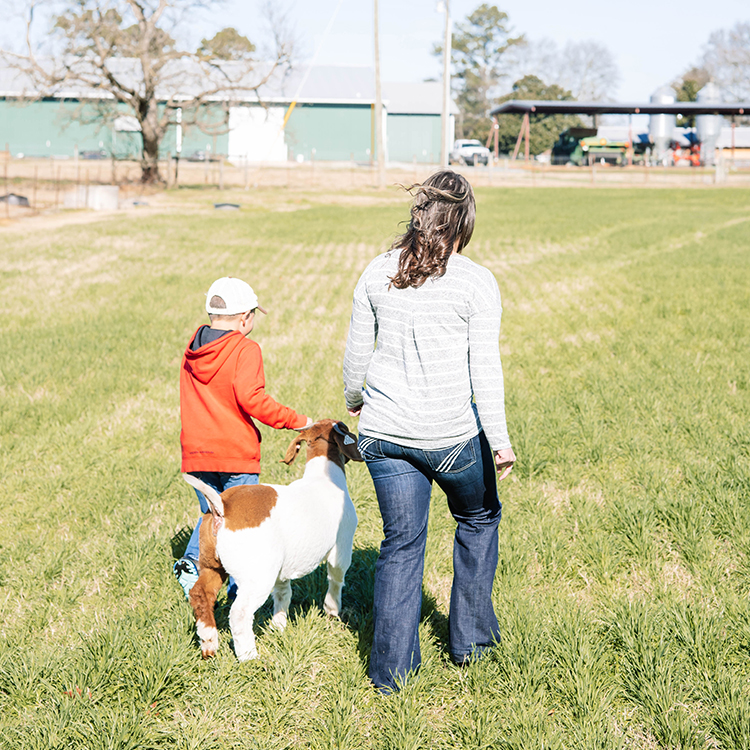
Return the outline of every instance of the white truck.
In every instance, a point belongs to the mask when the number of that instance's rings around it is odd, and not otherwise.
[[[454,142],[453,148],[449,155],[449,164],[457,164],[476,165],[481,163],[485,165],[489,164],[490,152],[479,140],[463,139],[459,139]]]

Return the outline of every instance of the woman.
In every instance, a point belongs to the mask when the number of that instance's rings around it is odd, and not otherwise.
[[[515,461],[505,422],[503,380],[499,349],[501,302],[497,283],[491,272],[460,254],[474,233],[475,203],[471,186],[460,174],[443,169],[416,188],[408,230],[396,240],[390,250],[370,263],[356,286],[344,364],[345,400],[351,416],[361,415],[359,447],[372,477],[382,517],[385,536],[376,565],[374,599],[374,635],[369,676],[384,693],[399,689],[407,675],[421,665],[418,632],[427,526],[432,481],[445,492],[451,512],[457,523],[453,559],[454,571],[449,620],[449,656],[460,665],[495,644],[500,634],[490,596],[498,557],[497,530],[501,512],[495,480],[507,477]]]

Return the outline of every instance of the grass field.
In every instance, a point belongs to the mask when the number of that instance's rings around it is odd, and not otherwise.
[[[269,393],[313,417],[345,418],[340,371],[353,286],[368,260],[385,249],[408,212],[403,194],[222,193],[244,204],[241,212],[214,212],[214,194],[180,190],[144,211],[80,223],[45,219],[0,230],[0,352],[0,464],[3,483],[0,520],[0,747],[17,749],[411,748],[749,748],[750,727],[750,191],[494,190],[478,190],[478,225],[467,254],[495,272],[505,302],[502,337],[510,434],[520,463],[500,489],[504,508],[494,600],[504,637],[490,657],[461,671],[446,660],[453,524],[440,493],[433,494],[421,630],[424,663],[419,678],[395,697],[376,695],[366,677],[371,631],[372,572],[382,532],[372,486],[363,465],[349,466],[349,485],[360,519],[340,623],[322,615],[323,570],[295,583],[290,627],[282,635],[266,628],[271,610],[266,603],[257,622],[259,661],[238,664],[231,649],[226,599],[219,595],[220,650],[216,660],[201,662],[189,608],[170,570],[199,511],[195,497],[179,475],[178,373],[181,354],[193,330],[204,321],[203,294],[215,277],[229,273],[249,280],[270,312],[253,333],[264,352]],[[278,463],[292,434],[263,428],[264,481],[288,482],[303,470]]]

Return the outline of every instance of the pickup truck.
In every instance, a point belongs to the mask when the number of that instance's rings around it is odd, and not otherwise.
[[[452,150],[449,155],[449,164],[461,164],[476,165],[480,163],[487,165],[490,158],[490,151],[478,140],[461,139],[455,141]]]

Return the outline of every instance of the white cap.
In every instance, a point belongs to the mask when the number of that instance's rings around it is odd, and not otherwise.
[[[206,295],[206,311],[211,314],[226,315],[234,315],[247,312],[256,308],[265,314],[266,310],[259,305],[257,296],[247,283],[237,278],[231,277],[223,277],[213,282]],[[214,297],[219,297],[225,302],[223,307],[214,306],[210,305]]]

